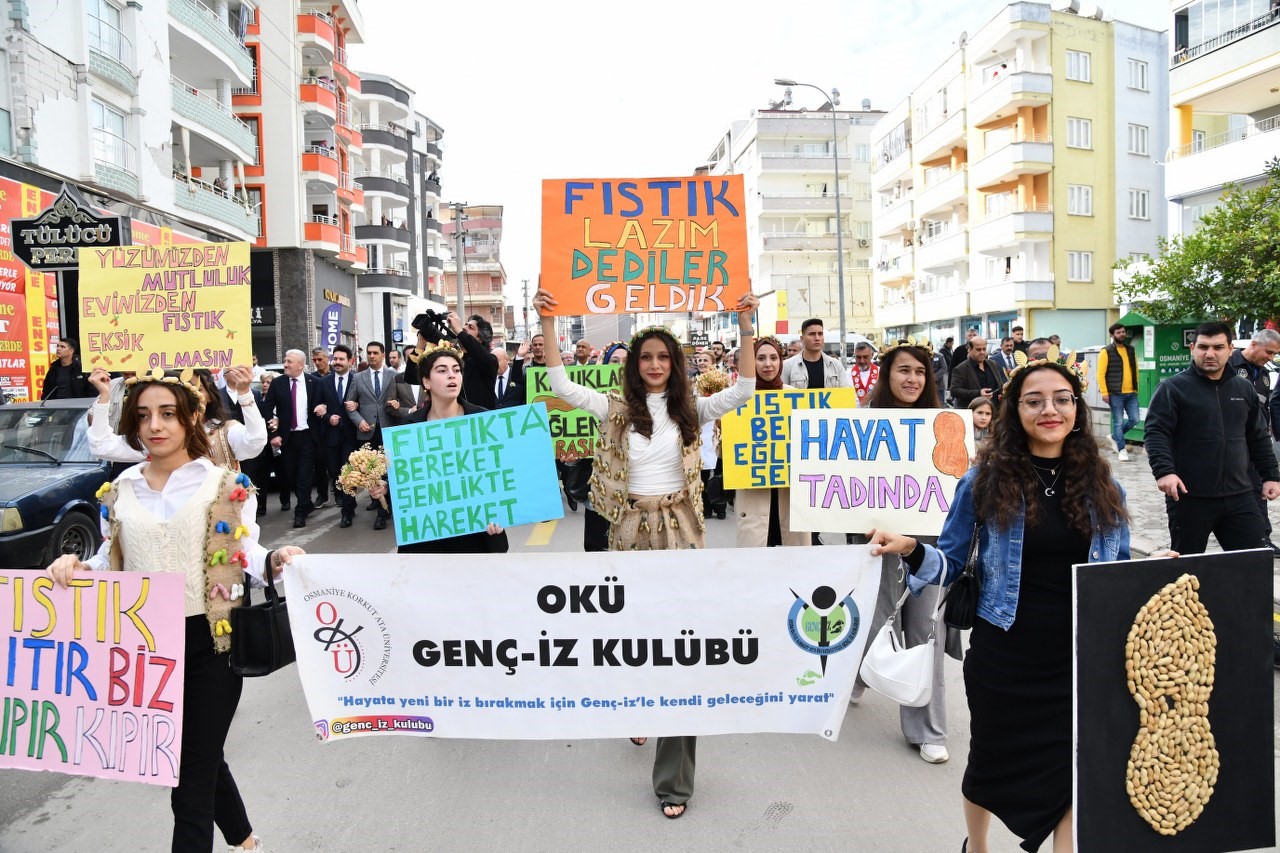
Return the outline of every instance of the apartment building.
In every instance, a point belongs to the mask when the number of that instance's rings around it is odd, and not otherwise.
[[[1194,230],[1204,212],[1217,204],[1226,183],[1254,186],[1264,178],[1266,162],[1280,154],[1280,109],[1280,6],[1271,0],[1221,0],[1217,2],[1174,0],[1172,10],[1169,75],[1172,139],[1167,159],[1166,180],[1171,231],[1179,234]]]
[[[493,327],[493,345],[501,345],[512,335],[515,325],[514,309],[508,306],[505,296],[506,274],[500,255],[503,226],[503,207],[499,205],[468,205],[462,207],[461,225],[463,246],[462,257],[458,257],[456,248],[444,259],[443,296],[449,310],[468,316],[479,315],[489,320]],[[455,237],[458,226],[454,207],[448,206],[438,211],[442,216],[442,232],[449,246],[456,247]],[[459,309],[458,292],[460,269],[463,286],[463,306]]]
[[[1105,342],[1105,328],[1116,315],[1111,269],[1117,258],[1150,255],[1165,227],[1161,154],[1167,139],[1166,82],[1159,66],[1168,49],[1166,34],[1080,12],[1075,2],[1058,12],[1041,3],[1012,3],[969,36],[876,125],[872,134],[875,325],[890,336],[926,336],[937,344],[974,326],[990,339],[1007,335],[1013,325],[1024,325],[1029,336],[1056,334],[1075,347]]]
[[[837,242],[842,242],[847,332],[868,333],[873,323],[871,278],[872,236],[871,134],[885,113],[871,110],[866,100],[861,111],[834,110],[829,103],[814,111],[777,108],[753,111],[748,119],[733,123],[698,170],[716,174],[742,174],[744,181],[752,286],[761,299],[761,332],[768,334],[798,334],[800,322],[809,317],[823,318],[831,342],[835,343],[840,313]],[[688,323],[690,332],[732,345],[737,341],[736,322],[729,314],[703,317],[694,314]]]

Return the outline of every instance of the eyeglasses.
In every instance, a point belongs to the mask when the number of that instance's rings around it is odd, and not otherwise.
[[[1075,407],[1077,399],[1074,395],[1065,392],[1053,395],[1051,399],[1037,396],[1023,397],[1018,401],[1024,410],[1031,414],[1038,414],[1044,410],[1047,403],[1052,402],[1053,408],[1057,411],[1066,411]]]

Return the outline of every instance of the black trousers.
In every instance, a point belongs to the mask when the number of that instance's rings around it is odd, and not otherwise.
[[[1210,533],[1215,536],[1224,551],[1243,550],[1266,547],[1266,531],[1256,495],[1252,492],[1222,497],[1199,498],[1183,494],[1178,501],[1165,497],[1171,537],[1171,549],[1183,554],[1199,554],[1205,551]]]
[[[179,785],[171,791],[171,807],[175,818],[171,853],[210,853],[214,846],[213,828],[216,824],[228,846],[238,846],[252,834],[252,828],[236,784],[224,759],[225,741],[242,692],[242,678],[234,674],[228,665],[228,654],[214,653],[208,620],[202,615],[186,618],[186,639],[183,726]]]
[[[1272,533],[1272,526],[1269,517],[1268,505],[1269,503],[1262,495],[1262,480],[1256,469],[1251,466],[1249,470],[1251,480],[1254,490],[1254,497],[1256,498],[1263,522],[1265,536],[1269,541]]]
[[[329,486],[336,473],[331,473],[327,454],[323,452],[316,452],[315,457],[313,480],[318,501],[324,501],[328,499]]]
[[[293,507],[295,517],[305,518],[314,508],[311,493],[313,482],[316,452],[316,445],[309,429],[283,432],[282,457],[285,480],[292,488],[295,500]]]
[[[323,447],[323,454],[327,461],[327,469],[332,480],[336,480],[350,455],[356,448],[349,443],[341,441],[335,445]],[[344,518],[354,516],[356,505],[355,497],[338,489],[335,483],[334,496]]]
[[[609,524],[608,520],[591,508],[587,506],[584,511],[584,526],[583,543],[585,552],[603,552],[609,550],[608,544]]]

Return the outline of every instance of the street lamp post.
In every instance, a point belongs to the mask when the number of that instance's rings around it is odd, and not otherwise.
[[[831,106],[833,132],[832,143],[835,180],[835,189],[837,232],[837,266],[839,310],[839,358],[842,366],[845,362],[846,312],[844,262],[842,233],[843,229],[839,181],[838,148],[839,129],[836,108],[839,103],[839,90],[833,87],[830,93],[815,84],[801,83],[785,78],[776,78],[774,84],[786,87],[785,101],[788,105],[791,100],[790,89],[797,86],[815,89],[823,95]]]

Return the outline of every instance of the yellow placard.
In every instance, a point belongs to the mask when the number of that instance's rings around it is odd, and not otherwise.
[[[751,401],[721,420],[721,445],[726,489],[756,489],[786,487],[790,484],[789,462],[791,413],[796,410],[817,409],[851,409],[857,406],[856,394],[853,388],[824,388],[820,389],[790,389],[757,391]]]
[[[156,369],[206,368],[216,370],[250,362],[251,343],[249,246],[248,242],[100,248],[82,248],[79,252],[79,304],[84,365],[88,369],[99,366],[109,370],[138,371]]]

